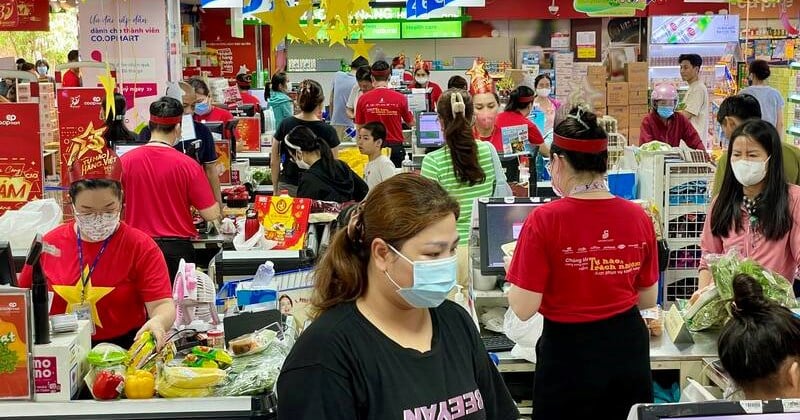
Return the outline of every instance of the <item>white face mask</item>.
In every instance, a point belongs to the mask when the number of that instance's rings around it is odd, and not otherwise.
[[[547,97],[549,96],[551,92],[551,88],[537,88],[536,91],[537,96],[542,97]]]
[[[99,214],[81,214],[75,211],[75,218],[81,239],[91,242],[99,242],[104,240],[111,236],[118,228],[120,221],[120,212],[105,213]]]
[[[731,167],[736,179],[744,186],[750,186],[755,185],[762,181],[766,177],[768,159],[764,161],[736,160],[731,162]]]
[[[421,77],[417,76],[416,78],[415,76],[415,80],[418,84],[423,85],[427,83],[428,83],[428,77]]]
[[[294,160],[297,166],[302,170],[307,170],[311,167],[302,159],[302,155],[298,153],[295,154],[295,158]]]

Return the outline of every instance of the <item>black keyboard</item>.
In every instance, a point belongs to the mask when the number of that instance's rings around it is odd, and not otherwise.
[[[487,351],[490,352],[499,352],[510,351],[516,344],[505,335],[489,335],[487,336],[482,336],[482,340]]]

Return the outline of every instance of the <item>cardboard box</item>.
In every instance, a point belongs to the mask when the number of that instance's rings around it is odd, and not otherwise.
[[[648,80],[649,67],[647,62],[633,62],[631,63],[626,63],[625,68],[625,79],[627,82],[638,83],[642,83],[646,84]]]
[[[609,115],[607,113],[607,108],[605,107],[600,107],[596,108],[592,108],[594,109],[595,116],[596,115],[599,117],[601,117],[605,115]]]
[[[590,85],[605,85],[607,78],[607,74],[605,65],[589,65],[587,68],[586,78]]]
[[[607,82],[607,104],[609,107],[616,106],[627,106],[629,103],[629,91],[627,82]]]
[[[34,367],[35,397],[36,401],[68,401],[76,396],[83,383],[83,379],[88,370],[86,358],[91,347],[91,329],[88,321],[79,321],[79,327],[76,332],[51,335],[51,343],[44,345],[34,345]]]
[[[649,101],[649,91],[646,89],[642,90],[636,89],[638,90],[632,90],[629,85],[629,105],[647,105]]]
[[[591,102],[590,104],[594,110],[605,109],[606,107],[605,100],[605,96],[601,97],[598,97]]]
[[[640,145],[640,139],[641,131],[639,127],[635,127],[631,126],[628,131],[628,144],[636,146]]]
[[[622,129],[627,129],[630,123],[629,114],[629,106],[608,106],[608,115],[616,119],[617,123],[618,131]]]

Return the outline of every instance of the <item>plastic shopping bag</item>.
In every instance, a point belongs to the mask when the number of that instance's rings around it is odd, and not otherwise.
[[[11,243],[12,248],[23,249],[27,249],[33,241],[34,236],[38,233],[45,234],[60,224],[62,220],[63,214],[61,208],[54,199],[33,200],[26,204],[18,210],[13,210],[5,212],[0,218],[0,238],[7,240]]]
[[[250,238],[245,241],[244,221],[238,225],[241,226],[233,240],[234,247],[237,251],[256,250],[269,250],[275,247],[278,242],[266,240],[266,239],[263,225],[259,225],[259,231]]]
[[[516,344],[511,353],[515,357],[521,358],[536,363],[536,357],[535,348],[538,341],[542,334],[543,326],[543,317],[538,313],[529,319],[525,321],[520,320],[510,307],[506,312],[504,320],[504,331],[506,336]]]

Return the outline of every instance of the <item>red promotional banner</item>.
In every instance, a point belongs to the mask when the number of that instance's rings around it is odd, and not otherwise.
[[[0,0],[0,31],[49,31],[49,0]]]
[[[0,130],[3,134],[0,138],[0,201],[0,215],[9,210],[15,210],[21,207],[30,200],[42,198],[43,165],[38,103],[0,103]]]
[[[101,118],[102,99],[105,95],[103,88],[69,88],[58,90],[58,102],[60,141],[60,170],[62,187],[70,185],[69,174],[69,165],[88,150],[97,150],[104,145],[105,141],[102,136],[105,131],[104,122]]]
[[[0,393],[0,399],[29,399],[33,398],[32,381],[32,368],[29,354],[32,350],[30,309],[31,305],[28,290],[12,289],[0,293],[0,351]]]
[[[218,158],[217,163],[216,161],[220,182],[221,185],[231,185],[231,165],[232,159],[231,142],[226,139],[215,141],[215,148]]]
[[[260,152],[261,129],[259,117],[240,117],[236,126],[235,132],[235,136],[237,143],[237,151],[254,152]]]

